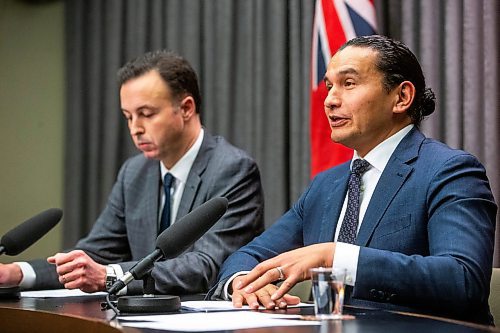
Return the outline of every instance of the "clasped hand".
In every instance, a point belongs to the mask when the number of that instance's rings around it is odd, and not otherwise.
[[[75,250],[67,253],[58,253],[46,259],[48,262],[56,265],[56,270],[59,276],[59,281],[63,284],[66,289],[79,289],[85,292],[95,292],[105,290],[106,272],[105,266],[98,264],[83,251],[79,250]]]
[[[285,308],[289,305],[294,305],[300,302],[299,298],[286,293],[297,283],[310,278],[309,268],[318,267],[331,267],[335,250],[335,242],[316,244],[286,252],[259,264],[251,271],[247,275],[236,277],[232,283],[232,301],[234,306],[240,308],[244,303],[248,304],[250,308],[257,309],[259,304],[263,305],[266,309]],[[271,283],[280,280],[280,275],[283,275],[284,280],[279,287]]]

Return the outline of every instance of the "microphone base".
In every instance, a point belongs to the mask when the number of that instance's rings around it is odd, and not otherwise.
[[[180,297],[176,296],[166,295],[147,295],[143,296],[123,296],[118,298],[117,303],[117,307],[120,312],[125,313],[154,313],[175,312],[180,310],[181,304]]]
[[[0,287],[0,299],[20,299],[20,291],[19,287]]]

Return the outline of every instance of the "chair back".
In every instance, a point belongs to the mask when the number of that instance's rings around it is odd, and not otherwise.
[[[497,325],[500,324],[500,268],[493,268],[491,280],[490,289],[489,303],[491,314],[492,314]]]
[[[301,301],[302,302],[306,302],[311,301],[311,280],[306,280],[296,284],[288,293],[294,296],[296,296],[300,297]]]

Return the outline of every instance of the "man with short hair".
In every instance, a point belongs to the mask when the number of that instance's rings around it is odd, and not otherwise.
[[[121,108],[135,145],[142,153],[126,161],[121,168],[105,208],[98,218],[89,235],[78,242],[74,250],[67,253],[59,253],[46,260],[0,265],[0,285],[19,285],[24,288],[35,289],[59,288],[78,289],[88,292],[103,291],[141,259],[153,251],[156,238],[161,231],[200,205],[214,197],[226,197],[229,202],[228,210],[216,224],[184,253],[176,258],[157,262],[151,273],[156,283],[156,293],[187,294],[206,292],[216,278],[220,266],[225,258],[263,230],[263,196],[258,168],[254,160],[219,136],[212,136],[201,124],[200,116],[201,100],[196,73],[186,60],[170,52],[158,51],[145,54],[127,63],[118,73],[119,79]],[[142,293],[142,281],[132,281],[124,291],[130,294]]]

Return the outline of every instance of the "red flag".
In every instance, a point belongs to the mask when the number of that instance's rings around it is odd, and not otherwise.
[[[311,107],[310,118],[311,152],[311,177],[328,168],[349,160],[353,153],[351,149],[331,141],[330,136],[331,130],[325,115],[323,103],[327,93],[323,78],[329,61],[333,54],[348,40],[357,36],[374,34],[376,30],[375,11],[373,0],[316,0],[316,6],[313,30],[311,67],[311,94],[310,101]]]

